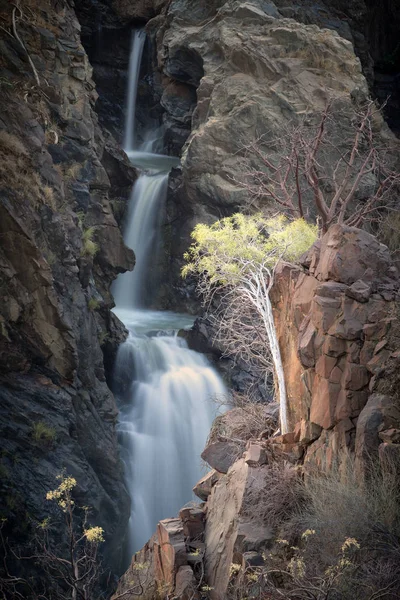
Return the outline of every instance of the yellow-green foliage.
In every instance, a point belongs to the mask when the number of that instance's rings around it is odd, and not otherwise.
[[[72,495],[72,490],[76,487],[77,483],[76,479],[70,476],[63,474],[57,476],[57,478],[60,482],[59,486],[54,490],[48,491],[46,495],[47,500],[55,501],[62,510],[64,512],[72,516],[75,505]],[[97,544],[104,541],[104,529],[98,526],[94,526],[90,527],[84,527],[83,535],[89,544]],[[46,528],[49,522],[45,521],[41,526],[42,528]],[[88,509],[87,507],[83,507],[83,508],[87,514]]]
[[[40,443],[51,443],[55,441],[56,437],[56,432],[54,428],[48,425],[42,421],[38,421],[33,424],[32,436],[35,442]]]
[[[97,228],[93,226],[89,227],[82,232],[82,243],[81,256],[87,256],[94,257],[98,251],[100,246],[96,243],[93,239],[96,229]]]
[[[280,258],[290,261],[295,261],[310,247],[317,237],[317,227],[309,224],[301,218],[290,222],[283,214],[274,218],[266,219],[260,215],[248,216],[237,213],[232,216],[223,219],[210,226],[203,224],[198,224],[190,235],[195,241],[184,256],[187,263],[182,270],[182,276],[186,277],[189,273],[207,274],[212,283],[233,283],[248,270],[257,265],[263,265],[272,269]]]

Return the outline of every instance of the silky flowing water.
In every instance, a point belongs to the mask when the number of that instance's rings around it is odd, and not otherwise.
[[[140,549],[153,533],[159,520],[175,516],[181,507],[192,499],[192,487],[202,475],[200,455],[205,444],[215,413],[213,397],[225,395],[226,391],[222,380],[203,355],[188,348],[183,338],[178,336],[178,330],[192,327],[193,317],[147,309],[152,299],[148,294],[148,279],[160,245],[161,213],[166,196],[170,169],[179,163],[178,159],[153,153],[149,139],[159,140],[159,131],[148,132],[142,148],[135,144],[134,119],[140,64],[144,43],[144,32],[134,32],[129,72],[127,115],[125,137],[125,149],[132,164],[142,171],[133,189],[124,234],[125,243],[135,251],[136,259],[135,271],[119,275],[114,287],[115,311],[129,331],[129,339],[119,348],[115,368],[115,381],[125,381],[124,392],[119,393],[120,418],[119,429],[126,482],[132,500],[128,539],[128,555]]]

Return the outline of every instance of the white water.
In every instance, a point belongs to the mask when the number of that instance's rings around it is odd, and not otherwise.
[[[119,348],[115,369],[115,381],[124,381],[127,391],[119,393],[120,411],[119,431],[125,466],[125,475],[132,502],[128,536],[128,548],[130,555],[140,549],[153,533],[159,520],[176,515],[181,507],[192,499],[192,487],[202,475],[200,457],[216,411],[211,398],[227,394],[223,382],[204,356],[189,349],[183,339],[177,336],[177,330],[191,326],[194,318],[172,313],[145,310],[152,300],[146,294],[146,283],[152,276],[151,265],[157,262],[157,251],[160,244],[160,217],[166,194],[169,170],[180,161],[175,158],[151,153],[152,145],[147,140],[142,151],[134,148],[134,133],[125,137],[125,147],[132,164],[144,170],[134,186],[124,237],[126,244],[135,250],[136,262],[134,271],[119,276],[114,288],[114,295],[117,307],[116,313],[129,330],[129,339]],[[137,83],[143,44],[135,46],[135,35],[130,68],[129,97],[132,107],[128,108],[126,128],[133,132],[133,117]],[[157,141],[159,133],[155,130],[147,139]]]
[[[131,46],[131,51],[129,63],[129,71],[127,97],[127,113],[125,127],[124,147],[125,151],[129,151],[134,147],[135,141],[134,125],[135,121],[136,101],[139,77],[141,60],[146,37],[144,30],[137,30],[133,32]]]

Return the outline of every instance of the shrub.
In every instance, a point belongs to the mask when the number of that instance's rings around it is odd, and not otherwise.
[[[32,435],[34,441],[39,444],[49,444],[53,443],[56,439],[56,430],[42,421],[38,421],[33,424],[33,428]]]
[[[396,547],[400,553],[400,488],[399,483],[400,466],[394,461],[387,461],[382,469],[378,464],[371,462],[366,478],[363,482],[357,474],[353,460],[349,459],[340,469],[335,469],[328,474],[320,474],[306,478],[303,489],[305,497],[304,507],[297,517],[297,526],[299,530],[310,528],[316,531],[315,538],[308,551],[310,558],[324,566],[332,563],[333,558],[338,552],[345,538],[357,538],[363,549],[375,552],[384,548],[388,551]]]
[[[43,194],[45,202],[48,206],[54,210],[55,210],[56,206],[54,194],[54,189],[47,185],[43,187]]]
[[[99,249],[99,246],[93,239],[96,229],[97,228],[93,226],[89,227],[82,232],[82,243],[81,256],[85,256],[94,257],[97,253]]]
[[[304,503],[304,490],[297,469],[285,461],[279,462],[271,462],[266,472],[265,478],[263,484],[259,487],[251,486],[246,492],[243,504],[243,514],[250,519],[258,522],[262,521],[265,522],[277,532],[287,522],[296,514],[301,513]]]
[[[28,154],[27,150],[22,142],[14,135],[2,130],[0,133],[0,148],[5,151],[13,154],[18,157],[22,155],[27,156]]]

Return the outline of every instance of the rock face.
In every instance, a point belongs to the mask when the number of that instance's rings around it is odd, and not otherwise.
[[[2,23],[10,32],[1,36],[2,74],[0,120],[0,165],[1,179],[0,222],[0,276],[2,284],[0,315],[0,350],[1,516],[21,533],[32,521],[47,516],[46,491],[56,488],[56,477],[63,469],[78,480],[77,499],[80,505],[92,506],[92,521],[104,528],[108,544],[108,564],[118,561],[129,509],[129,500],[123,483],[115,430],[117,411],[114,399],[106,384],[102,348],[112,352],[125,336],[124,328],[110,312],[113,302],[109,286],[118,273],[133,267],[133,253],[125,247],[113,213],[112,204],[125,201],[110,184],[123,172],[132,183],[135,175],[111,136],[102,134],[94,108],[97,97],[87,56],[80,42],[80,26],[69,2],[25,2],[16,26],[27,51],[11,34],[12,5],[3,1],[0,5]],[[35,66],[40,85],[36,83],[27,55]]]
[[[176,154],[182,146],[182,171],[173,175],[168,210],[169,225],[166,240],[166,263],[173,276],[162,302],[181,302],[186,309],[195,298],[189,285],[183,285],[179,277],[183,254],[187,247],[190,232],[198,221],[211,222],[248,205],[247,191],[236,184],[244,167],[243,149],[261,136],[271,160],[275,157],[274,136],[282,134],[289,122],[298,123],[306,112],[310,121],[325,107],[328,100],[336,100],[341,106],[335,133],[340,141],[347,127],[354,100],[360,101],[368,96],[368,85],[354,51],[354,44],[363,62],[365,73],[373,78],[366,36],[357,32],[363,27],[366,9],[362,1],[353,4],[363,5],[363,17],[356,21],[361,8],[352,6],[347,20],[342,17],[346,2],[339,10],[335,3],[311,2],[278,2],[255,0],[244,2],[236,0],[196,3],[189,0],[173,0],[162,8],[161,13],[149,21],[146,27],[157,53],[155,67],[163,91],[161,96],[166,147]],[[377,127],[385,131],[382,123]]]
[[[348,450],[355,451],[360,458],[376,450],[379,444],[378,431],[395,427],[397,411],[393,408],[393,419],[384,420],[385,406],[395,404],[397,399],[378,401],[375,393],[388,386],[387,371],[396,357],[399,279],[387,248],[365,231],[334,225],[304,260],[305,270],[284,264],[278,267],[275,286],[272,291],[276,322],[286,376],[291,425],[297,433],[297,441],[307,447],[304,463],[328,469]],[[374,426],[373,443],[369,432]]]

